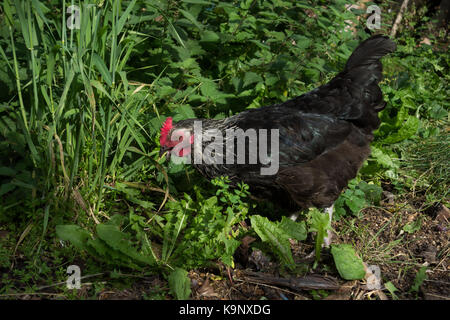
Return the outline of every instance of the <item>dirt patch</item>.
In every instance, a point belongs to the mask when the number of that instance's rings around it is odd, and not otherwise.
[[[400,209],[394,204],[385,208],[366,208],[362,219],[356,219],[351,222],[343,221],[336,223],[335,228],[340,231],[340,241],[353,244],[362,255],[363,260],[367,263],[379,266],[381,270],[381,275],[384,283],[390,281],[399,291],[395,293],[402,299],[413,299],[417,298],[432,299],[450,299],[450,249],[449,245],[450,229],[449,223],[443,218],[442,214],[429,215],[424,212],[417,211],[414,207],[402,204]],[[427,277],[422,283],[419,294],[410,291],[416,276],[421,267],[427,267],[426,273]]]

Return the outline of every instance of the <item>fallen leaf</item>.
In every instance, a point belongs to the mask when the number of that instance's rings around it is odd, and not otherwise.
[[[200,296],[207,297],[219,297],[219,296],[214,290],[210,283],[209,278],[202,284],[202,286],[198,289],[198,293]]]

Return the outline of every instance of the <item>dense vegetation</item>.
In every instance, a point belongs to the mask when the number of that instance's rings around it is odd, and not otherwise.
[[[222,118],[244,110],[283,101],[306,92],[328,81],[343,68],[346,60],[358,43],[369,37],[365,10],[346,10],[347,0],[264,1],[260,0],[228,1],[211,0],[159,1],[79,1],[79,29],[70,27],[77,21],[69,2],[4,0],[0,11],[0,214],[0,294],[36,292],[41,286],[66,280],[66,266],[73,264],[81,265],[83,274],[108,273],[110,277],[132,282],[136,276],[158,275],[166,281],[149,298],[165,297],[165,283],[174,297],[185,298],[190,294],[189,270],[235,268],[235,252],[246,235],[258,239],[250,245],[261,250],[287,272],[301,272],[294,262],[290,239],[302,242],[315,239],[318,263],[322,237],[329,225],[318,210],[311,210],[298,222],[272,215],[272,204],[253,201],[245,184],[233,190],[224,178],[209,182],[200,177],[190,166],[176,165],[159,158],[159,128],[167,116],[173,116],[175,121],[194,117]],[[398,195],[414,195],[420,203],[419,212],[438,204],[448,204],[449,174],[449,59],[445,28],[435,28],[429,7],[412,5],[405,14],[396,39],[398,51],[383,60],[385,79],[381,85],[388,107],[381,113],[382,125],[375,135],[370,158],[336,203],[336,219],[358,220],[363,214],[363,208],[380,206],[383,190]],[[388,1],[381,1],[381,29],[375,32],[389,34],[398,6]],[[97,283],[90,295],[95,297],[103,287]],[[67,297],[76,297],[76,293],[63,288]]]

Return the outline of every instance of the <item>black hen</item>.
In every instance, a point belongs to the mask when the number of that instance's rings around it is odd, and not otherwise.
[[[175,156],[189,156],[193,145],[193,165],[206,177],[228,176],[234,182],[243,181],[248,184],[256,197],[269,198],[277,202],[287,204],[291,202],[302,208],[315,207],[330,207],[357,172],[370,153],[369,145],[373,138],[373,131],[379,127],[380,121],[377,114],[385,105],[378,84],[382,77],[382,66],[380,58],[396,50],[396,44],[386,36],[376,35],[362,42],[348,59],[345,69],[328,83],[307,93],[283,103],[245,111],[223,120],[201,119],[187,119],[174,124],[169,117],[161,131],[161,152],[169,151]],[[268,157],[263,157],[260,152],[261,135],[259,143],[250,139],[245,140],[244,159],[243,164],[238,163],[239,148],[236,136],[227,131],[241,129],[247,133],[251,130],[267,129]],[[263,174],[261,169],[273,167],[275,163],[278,170],[272,174]],[[194,123],[201,120],[201,131],[194,132]],[[206,161],[205,152],[215,157],[213,161]],[[272,137],[276,144],[270,144]],[[203,157],[201,163],[194,163]],[[197,141],[201,134],[203,140]],[[274,130],[278,129],[278,138]],[[204,139],[213,136],[215,139]]]

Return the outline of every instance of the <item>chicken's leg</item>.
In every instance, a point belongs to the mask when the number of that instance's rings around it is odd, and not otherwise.
[[[329,230],[327,232],[327,237],[324,238],[323,248],[324,247],[329,247],[331,243],[332,237],[332,232],[333,231]],[[330,226],[332,222],[332,218],[334,209],[334,205],[331,206],[325,209],[325,212],[328,213],[329,216]]]

